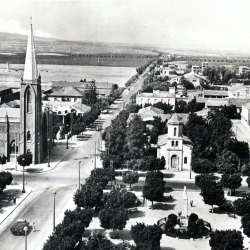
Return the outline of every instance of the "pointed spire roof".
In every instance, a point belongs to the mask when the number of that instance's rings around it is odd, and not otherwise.
[[[179,115],[175,113],[170,119],[168,122],[168,124],[183,124],[183,120],[182,119]]]
[[[27,46],[25,63],[23,79],[26,80],[35,80],[38,76],[37,66],[36,62],[35,51],[35,47],[33,34],[32,23],[32,19],[30,19],[30,26],[28,40]]]

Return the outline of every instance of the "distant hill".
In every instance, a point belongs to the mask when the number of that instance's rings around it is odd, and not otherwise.
[[[38,37],[34,37],[38,64],[70,65],[106,66],[129,67],[138,67],[152,59],[158,58],[160,51],[152,47],[144,46],[107,43],[89,42],[80,42]],[[0,33],[0,63],[4,63],[9,62],[13,64],[24,64],[25,60],[25,55],[27,43],[27,36],[18,34],[4,33]]]
[[[84,54],[92,53],[96,54],[105,53],[118,53],[122,54],[126,53],[135,54],[140,54],[157,55],[157,53],[153,47],[134,45],[117,44],[111,43],[89,42],[68,41],[64,40],[49,38],[35,37],[35,44],[37,53],[86,53]],[[6,33],[0,32],[0,37],[1,47],[0,52],[25,52],[27,43],[27,36],[18,34]]]

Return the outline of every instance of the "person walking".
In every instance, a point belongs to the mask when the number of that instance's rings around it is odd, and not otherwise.
[[[33,224],[33,232],[36,232],[36,225],[34,221]]]
[[[16,203],[16,197],[14,195],[13,202],[15,206]]]
[[[190,202],[191,208],[193,205],[193,200],[191,200]]]

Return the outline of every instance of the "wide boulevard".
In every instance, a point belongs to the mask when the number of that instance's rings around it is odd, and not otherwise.
[[[36,250],[41,250],[49,235],[51,235],[53,230],[53,209],[54,199],[53,192],[57,193],[55,197],[56,204],[55,215],[56,224],[62,221],[65,209],[74,208],[73,197],[75,192],[78,187],[79,173],[79,166],[78,162],[81,161],[81,183],[83,184],[85,180],[89,175],[94,166],[95,143],[100,137],[100,132],[95,131],[91,131],[90,136],[87,140],[82,141],[80,145],[72,150],[70,154],[69,154],[50,172],[26,174],[25,182],[27,182],[26,189],[32,189],[32,192],[4,222],[0,228],[0,250],[25,249],[23,236],[15,236],[10,233],[10,226],[19,218],[25,219],[31,223],[35,222],[37,231],[36,232],[30,231],[28,234],[28,249]],[[121,101],[116,102],[111,108],[112,114],[102,115],[100,122],[103,122],[103,128],[109,125],[112,118],[128,103],[129,103],[130,97],[140,89],[144,78],[142,75],[137,82],[131,87],[129,93],[126,94]],[[22,183],[22,174],[13,172],[13,182]]]

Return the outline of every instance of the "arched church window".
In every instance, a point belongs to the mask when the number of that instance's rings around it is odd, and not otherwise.
[[[187,164],[187,157],[184,157],[184,164]]]
[[[176,133],[177,129],[175,127],[174,129],[174,136],[176,136]]]
[[[29,89],[28,89],[26,98],[27,104],[26,102],[27,109],[27,113],[30,113],[31,111],[31,94]]]
[[[29,130],[27,133],[27,141],[30,141],[31,139],[31,134]]]

